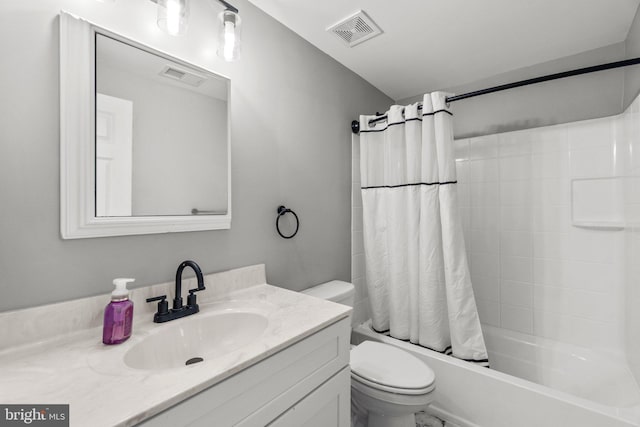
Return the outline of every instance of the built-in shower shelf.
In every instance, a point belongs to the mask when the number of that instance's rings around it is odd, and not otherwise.
[[[628,226],[625,211],[625,176],[613,176],[611,177],[604,177],[573,179],[571,183],[572,211],[572,225],[576,227],[600,230],[618,231],[623,230]]]

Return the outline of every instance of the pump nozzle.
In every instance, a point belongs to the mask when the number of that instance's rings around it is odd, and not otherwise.
[[[128,299],[129,294],[129,290],[127,288],[127,283],[136,281],[132,278],[117,278],[113,280],[113,284],[115,285],[115,289],[112,293],[112,300],[124,300]]]

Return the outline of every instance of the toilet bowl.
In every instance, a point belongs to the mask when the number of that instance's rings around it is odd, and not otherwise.
[[[352,398],[356,404],[368,412],[368,427],[415,427],[415,413],[426,408],[434,398],[432,392],[435,388],[435,376],[432,370],[423,362],[414,356],[391,345],[370,341],[365,341],[351,350],[351,384]]]
[[[426,363],[405,351],[391,345],[372,341],[365,341],[351,348],[350,355],[352,403],[358,411],[364,410],[368,416],[368,427],[415,427],[415,412],[423,410],[432,402],[435,385],[435,375]],[[339,281],[332,281],[307,289],[303,293],[353,307],[353,297],[354,289],[351,283]]]

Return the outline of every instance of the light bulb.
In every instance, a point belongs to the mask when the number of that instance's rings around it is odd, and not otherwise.
[[[180,31],[180,5],[178,0],[167,0],[167,31],[172,35],[177,35]]]
[[[223,56],[226,61],[231,61],[235,58],[233,56],[233,51],[235,47],[236,38],[235,35],[235,27],[233,23],[227,21],[224,25],[225,38],[224,39],[224,52]]]
[[[189,12],[189,0],[157,0],[158,8],[157,22],[158,26],[169,34],[174,36],[184,34],[187,27],[187,20]]]
[[[218,56],[224,59],[225,61],[230,62],[238,58],[240,51],[240,40],[241,20],[239,14],[227,9],[219,14],[219,43],[217,52]]]

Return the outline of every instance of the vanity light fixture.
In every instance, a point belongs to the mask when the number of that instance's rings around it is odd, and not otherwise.
[[[224,0],[216,0],[226,8],[218,15],[218,42],[217,55],[221,58],[228,62],[236,60],[240,56],[241,38],[241,19],[237,8]],[[157,26],[172,36],[180,35],[186,33],[189,10],[189,0],[150,0],[157,4]]]
[[[241,20],[238,9],[224,0],[217,0],[226,7],[218,16],[219,25],[218,44],[217,55],[228,62],[238,59],[240,53],[241,39]]]
[[[187,28],[189,11],[189,0],[150,0],[157,3],[157,26],[169,34],[175,36],[184,34]]]

